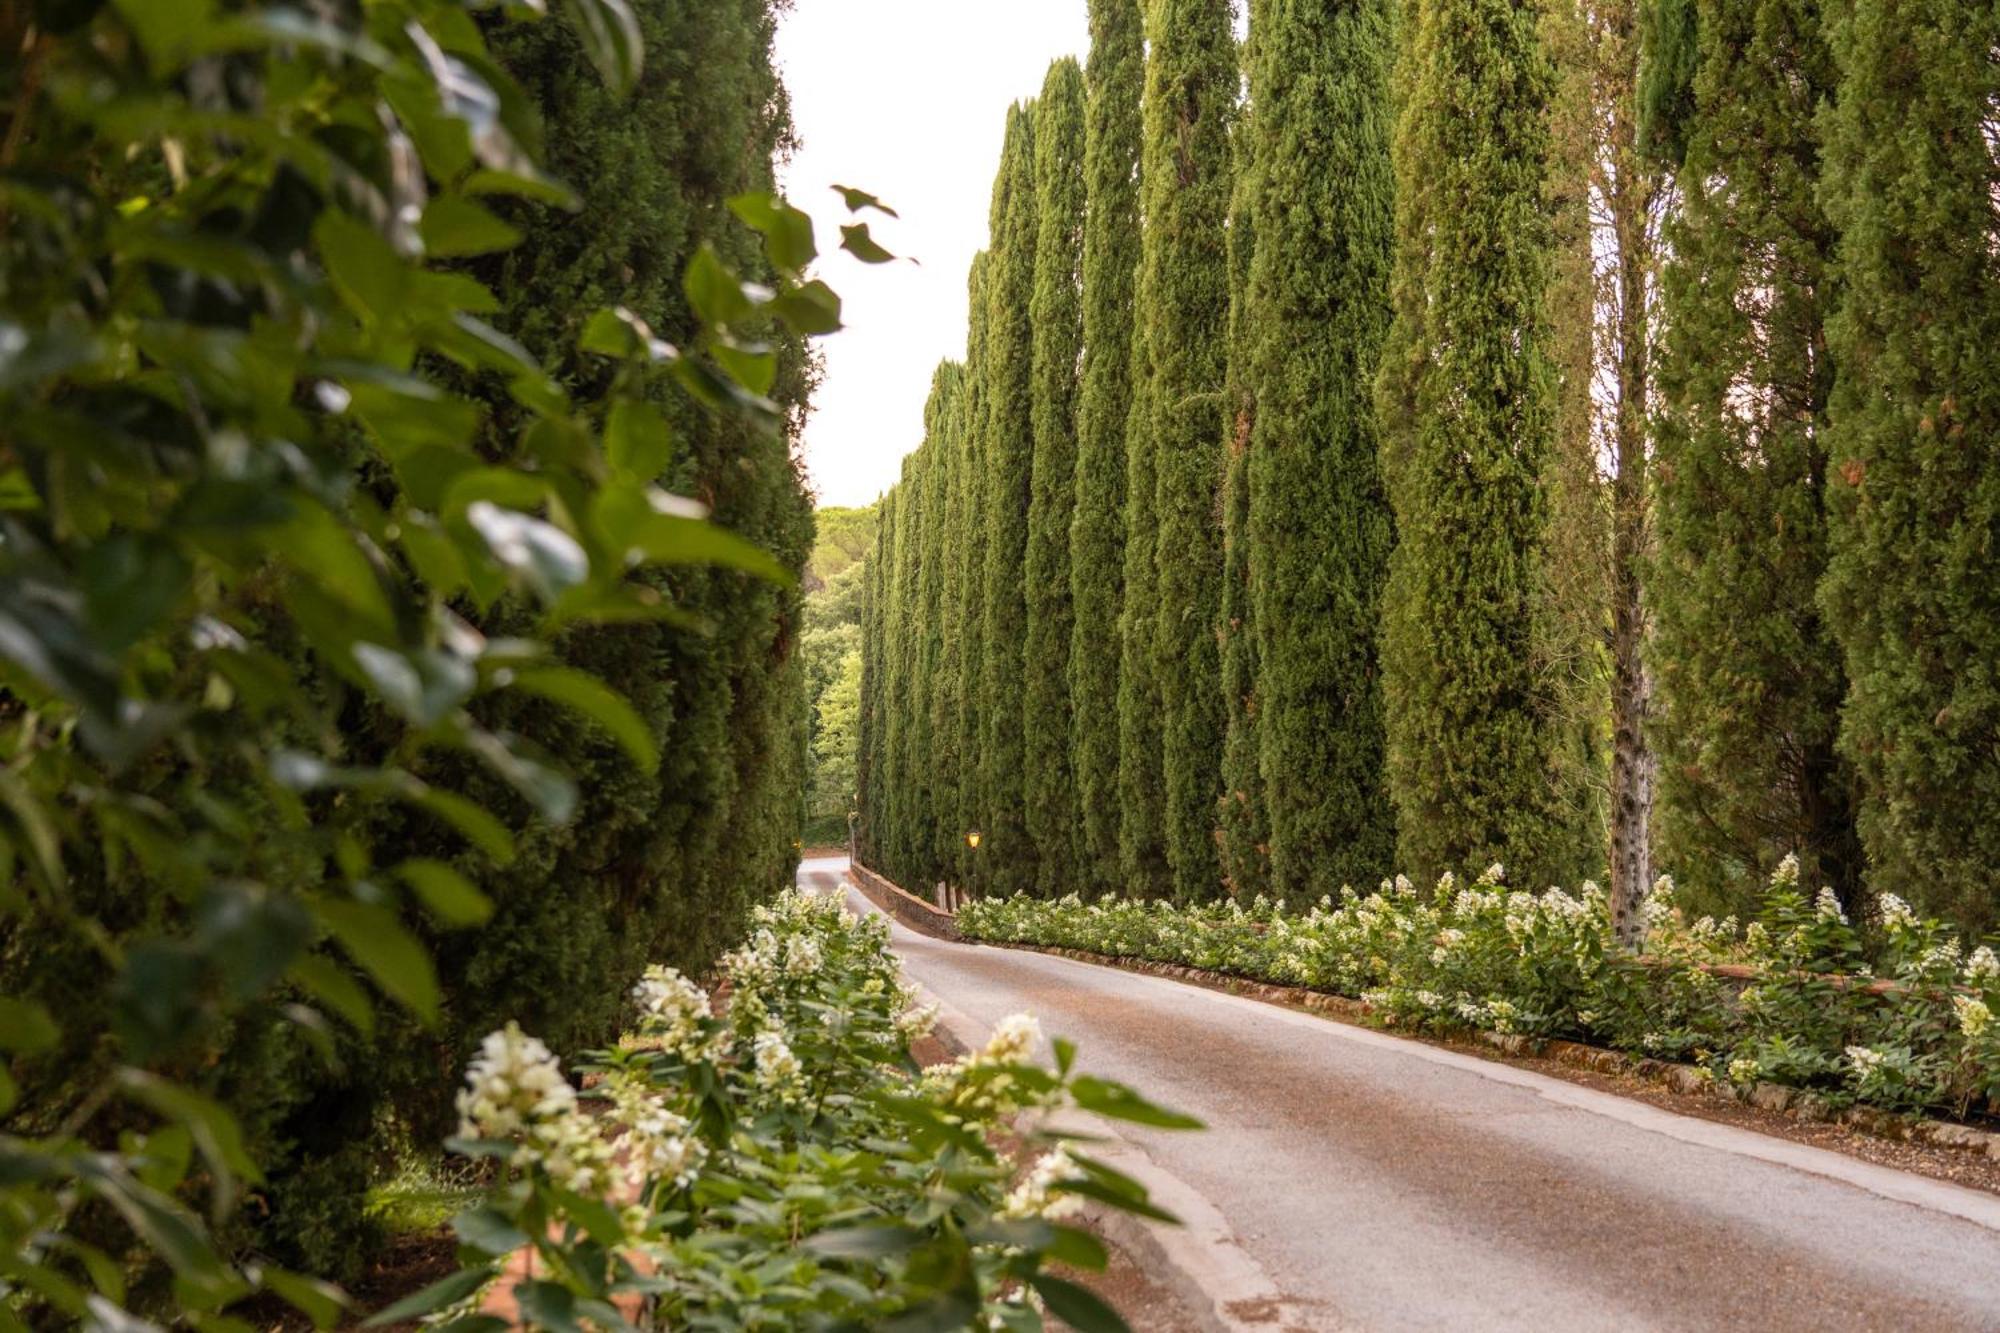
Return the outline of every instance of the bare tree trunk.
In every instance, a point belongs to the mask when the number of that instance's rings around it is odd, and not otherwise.
[[[1643,904],[1652,880],[1650,838],[1655,762],[1645,735],[1651,685],[1644,661],[1646,618],[1641,573],[1649,542],[1648,452],[1650,307],[1656,256],[1655,205],[1659,192],[1656,166],[1642,158],[1637,142],[1637,6],[1634,0],[1598,0],[1594,13],[1599,34],[1599,97],[1606,137],[1600,157],[1600,197],[1613,244],[1609,289],[1614,319],[1611,353],[1615,366],[1612,501],[1612,625],[1611,910],[1618,942],[1632,949],[1644,943]]]

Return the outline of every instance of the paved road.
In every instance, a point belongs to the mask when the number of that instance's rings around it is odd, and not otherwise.
[[[1132,1161],[1191,1226],[1172,1251],[1221,1295],[1228,1324],[1255,1329],[1342,1329],[2000,1329],[2000,1199],[1805,1146],[1669,1112],[1501,1064],[1179,983],[1022,951],[943,943],[894,927],[907,972],[942,1001],[955,1024],[976,1030],[1021,1009],[1080,1044],[1080,1064],[1206,1120],[1201,1135],[1126,1129]],[[801,882],[833,889],[846,863],[820,859],[801,867]]]

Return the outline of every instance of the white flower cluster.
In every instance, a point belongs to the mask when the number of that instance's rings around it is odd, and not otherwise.
[[[803,1067],[780,1030],[768,1028],[757,1034],[752,1044],[755,1082],[759,1089],[783,1105],[794,1105],[803,1099],[806,1092]]]
[[[666,1180],[677,1190],[686,1188],[696,1178],[708,1155],[706,1146],[690,1130],[690,1122],[665,1104],[658,1094],[637,1077],[625,1073],[614,1077],[609,1086],[616,1116],[624,1128],[615,1146],[636,1189],[648,1180]]]
[[[1858,1075],[1865,1076],[1878,1070],[1883,1066],[1886,1058],[1883,1052],[1869,1047],[1858,1045],[1848,1045],[1845,1050],[1845,1054]]]
[[[1969,1040],[1978,1040],[1992,1025],[1994,1015],[1989,1005],[1982,999],[1961,995],[1952,997],[1954,1008],[1961,1034]]]
[[[1981,945],[1972,952],[1964,968],[1964,975],[1968,984],[1976,985],[1985,981],[2000,980],[2000,957],[1991,946]]]
[[[660,1049],[690,1061],[717,1060],[727,1054],[728,1032],[722,1029],[704,1038],[703,1023],[713,1016],[708,993],[673,968],[657,965],[649,966],[631,993],[640,1010],[639,1032],[656,1043]]]
[[[460,1137],[515,1141],[510,1164],[523,1169],[540,1166],[556,1184],[579,1193],[596,1189],[606,1182],[612,1154],[590,1118],[578,1109],[576,1095],[547,1046],[512,1023],[488,1035],[467,1072],[467,1085],[457,1096]]]
[[[1904,899],[1892,893],[1885,893],[1879,896],[1878,908],[1882,923],[1886,927],[1892,929],[1916,927],[1917,921],[1915,913]]]
[[[1076,1195],[1053,1193],[1055,1185],[1078,1176],[1077,1166],[1064,1147],[1060,1146],[1041,1157],[1007,1195],[1000,1211],[1002,1216],[1010,1218],[1037,1218],[1055,1220],[1072,1211],[1080,1201]]]

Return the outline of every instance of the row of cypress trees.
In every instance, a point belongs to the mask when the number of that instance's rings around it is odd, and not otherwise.
[[[1251,0],[1247,42],[1235,41],[1229,0],[1090,0],[1090,62],[1058,61],[1037,100],[1010,111],[988,248],[974,264],[967,360],[943,367],[872,562],[859,764],[861,853],[904,882],[955,881],[983,891],[1321,894],[1401,868],[1419,876],[1504,861],[1518,882],[1572,881],[1605,865],[1607,786],[1661,773],[1653,838],[1666,865],[1718,900],[1741,894],[1789,852],[1856,904],[1871,883],[1983,925],[1994,913],[1988,868],[2000,860],[2000,383],[1981,355],[1996,329],[1993,15],[1940,0],[1413,0]]]

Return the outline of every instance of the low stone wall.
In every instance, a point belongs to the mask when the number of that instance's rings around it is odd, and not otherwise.
[[[866,897],[884,912],[911,929],[932,937],[957,942],[962,940],[953,915],[907,892],[859,861],[850,861],[850,871],[857,886]]]

